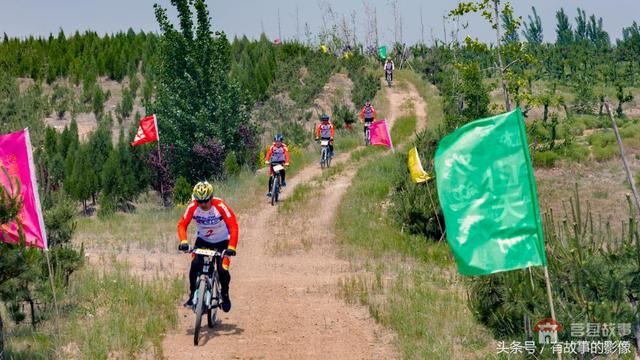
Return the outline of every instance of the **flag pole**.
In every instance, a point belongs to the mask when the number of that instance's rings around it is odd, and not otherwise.
[[[547,293],[550,309],[551,317],[554,322],[557,322],[553,301],[551,284],[547,266],[546,264],[543,268],[544,272],[544,276],[546,285]],[[557,352],[557,358],[558,360],[562,360],[562,356],[561,352]]]
[[[158,157],[160,173],[159,180],[161,197],[163,206],[165,206],[165,200],[163,184],[161,170],[162,172],[162,156],[160,144],[159,134],[159,130],[157,124],[157,119],[155,114],[153,114],[154,122],[155,127],[158,139],[157,140]]]

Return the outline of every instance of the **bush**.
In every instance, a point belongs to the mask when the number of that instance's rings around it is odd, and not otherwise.
[[[533,161],[534,165],[546,168],[551,168],[555,166],[555,162],[560,158],[555,152],[551,151],[542,151],[540,152],[534,152]]]
[[[595,147],[606,147],[607,145],[616,144],[615,134],[611,131],[598,131],[591,134],[588,138],[589,144]]]
[[[177,178],[173,191],[173,200],[175,204],[179,204],[183,205],[188,203],[191,199],[192,193],[192,188],[188,181],[183,177],[181,176]]]
[[[240,171],[241,170],[237,160],[235,152],[231,151],[232,152],[227,153],[223,165],[225,176],[232,176],[237,175]]]
[[[350,128],[352,124],[355,123],[356,119],[354,112],[349,109],[346,105],[342,104],[334,104],[332,111],[332,119],[334,126],[338,129],[346,126]]]
[[[603,147],[594,146],[592,149],[593,157],[594,155],[595,160],[600,161],[606,161],[616,156],[618,152],[618,148],[616,144],[610,144]]]
[[[562,157],[576,162],[582,162],[588,159],[590,154],[589,148],[583,145],[575,144],[570,144],[563,146],[554,151]]]

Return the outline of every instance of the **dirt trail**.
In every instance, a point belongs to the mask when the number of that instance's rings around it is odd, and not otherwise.
[[[180,309],[178,329],[167,335],[163,342],[164,357],[171,359],[333,359],[390,359],[398,357],[393,348],[394,336],[375,322],[364,307],[348,305],[336,296],[337,282],[352,272],[349,262],[338,258],[333,228],[335,220],[334,215],[342,197],[347,190],[356,171],[355,167],[349,167],[322,190],[321,201],[312,204],[313,212],[299,211],[284,216],[268,204],[266,198],[252,210],[239,214],[241,231],[237,257],[232,260],[231,296],[234,308],[228,314],[219,312],[219,322],[214,329],[203,328],[199,347],[193,347],[193,331],[194,315],[190,310]],[[421,99],[412,92],[395,88],[386,89],[391,105],[389,116],[391,122],[402,113],[401,104],[413,96],[416,103]],[[297,185],[307,182],[322,172],[315,162],[287,181],[289,186],[283,197],[283,202]],[[338,155],[334,163],[348,161],[349,153]],[[418,124],[427,122],[423,115]],[[188,269],[187,258],[183,269]]]

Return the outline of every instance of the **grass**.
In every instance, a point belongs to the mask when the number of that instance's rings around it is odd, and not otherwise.
[[[429,242],[424,238],[403,233],[385,214],[385,204],[398,176],[404,176],[404,164],[398,157],[389,155],[369,162],[359,169],[337,212],[336,221],[336,232],[345,254],[356,264],[362,259],[367,259],[365,269],[375,274],[343,279],[340,283],[339,293],[349,302],[366,305],[375,319],[398,334],[398,346],[404,358],[421,358],[438,359],[463,358],[470,353],[481,352],[486,354],[490,352],[492,340],[483,327],[475,323],[465,304],[465,289],[456,273],[446,244]],[[387,282],[381,285],[380,278],[387,278]]]
[[[404,143],[410,136],[414,134],[416,128],[417,120],[415,113],[400,117],[396,120],[391,130],[392,141],[394,145]]]
[[[53,322],[49,322],[34,331],[29,327],[22,327],[20,336],[7,336],[9,350],[7,354],[9,359],[66,358],[98,359],[117,358],[133,358],[139,356],[141,351],[156,358],[162,357],[161,339],[164,333],[177,323],[176,300],[183,292],[183,279],[156,279],[152,281],[146,281],[130,275],[125,263],[112,263],[113,271],[104,272],[87,267],[73,275],[70,287],[62,304],[61,316],[57,328]]]
[[[493,340],[484,327],[475,322],[466,305],[466,290],[457,274],[447,245],[403,232],[386,214],[390,196],[400,176],[406,176],[406,166],[400,154],[393,155],[379,148],[369,147],[352,153],[352,161],[368,160],[357,172],[337,211],[336,218],[336,234],[344,254],[358,271],[357,275],[344,278],[339,282],[339,295],[348,302],[364,305],[375,319],[398,334],[397,344],[402,358],[411,359],[490,358],[495,351]],[[419,75],[401,71],[397,78],[412,82],[427,102],[428,126],[437,126],[443,118],[437,95],[434,89],[420,79]],[[415,130],[415,115],[409,115],[396,122],[392,131],[393,141],[399,143],[407,140]]]

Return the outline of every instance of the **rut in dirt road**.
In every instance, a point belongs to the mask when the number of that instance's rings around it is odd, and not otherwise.
[[[214,329],[202,328],[199,346],[193,347],[194,314],[188,309],[180,309],[178,329],[166,336],[163,342],[164,357],[171,359],[217,358],[268,359],[324,359],[328,358],[351,359],[396,359],[393,344],[395,336],[374,322],[365,307],[348,305],[336,296],[337,282],[352,272],[349,262],[338,258],[334,232],[335,212],[357,169],[349,167],[323,190],[318,201],[303,211],[285,216],[261,198],[255,208],[240,214],[240,239],[237,257],[232,260],[231,294],[233,309],[228,315],[219,311],[219,322]],[[283,193],[283,202],[295,186],[309,181],[322,172],[315,162],[289,179],[287,192]],[[400,105],[414,94],[394,88],[386,89],[392,105],[388,115],[391,122],[401,114]],[[334,159],[336,165],[349,159],[349,153],[344,153]]]

